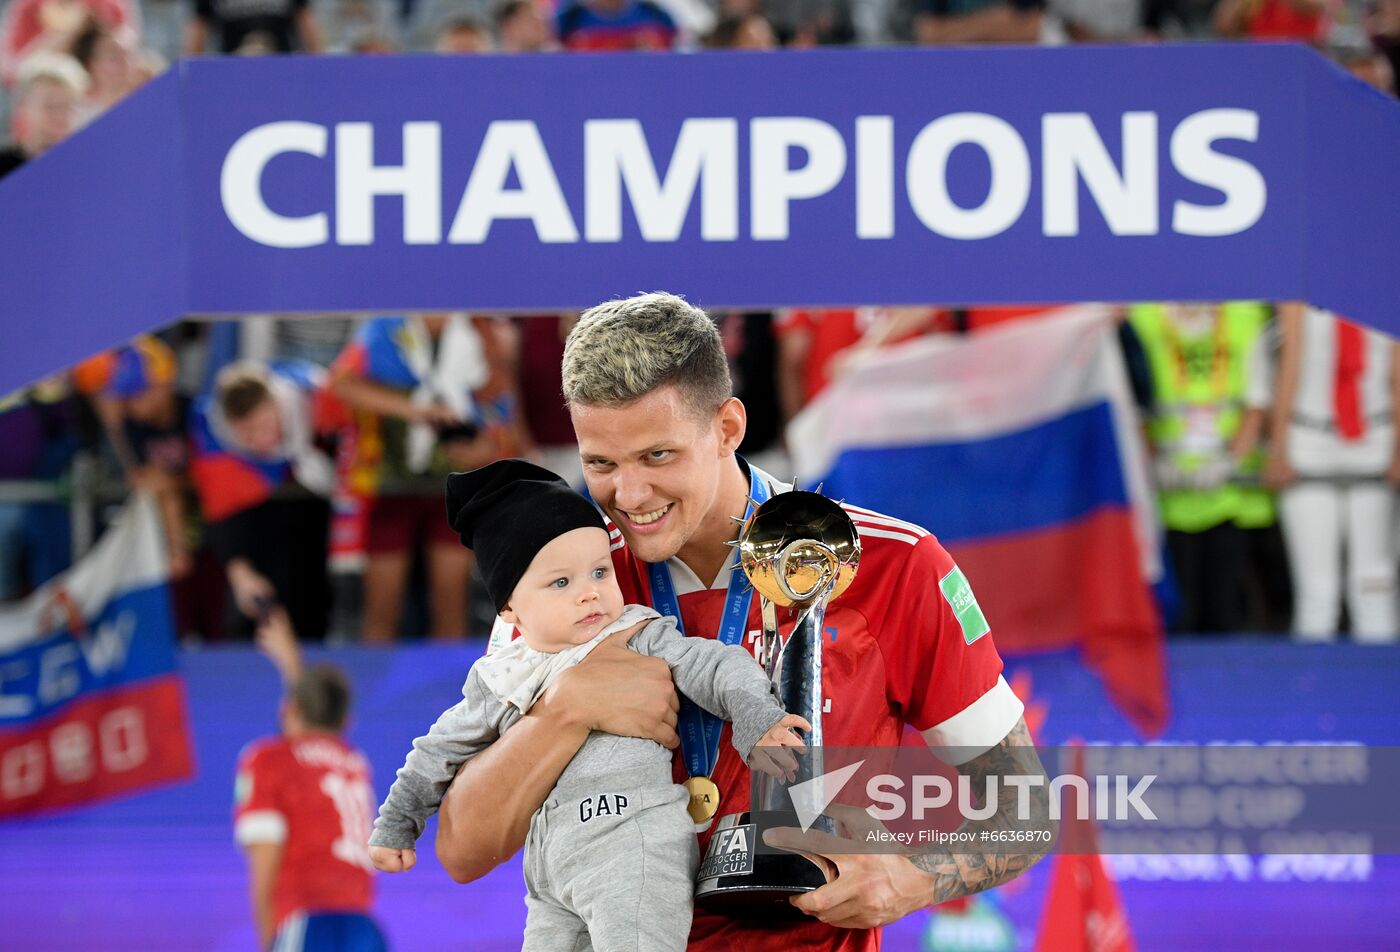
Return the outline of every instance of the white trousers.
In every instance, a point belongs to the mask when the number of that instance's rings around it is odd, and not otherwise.
[[[1394,642],[1400,635],[1400,607],[1397,603],[1397,558],[1394,490],[1381,478],[1394,443],[1390,427],[1374,427],[1363,441],[1345,442],[1332,433],[1295,425],[1290,428],[1290,461],[1304,477],[1280,494],[1280,518],[1291,567],[1294,591],[1294,632],[1303,640],[1332,640],[1339,626],[1345,567],[1345,591],[1354,639],[1363,642]],[[1334,482],[1317,477],[1322,474],[1339,476]]]
[[[1290,561],[1294,592],[1294,631],[1303,640],[1331,640],[1339,628],[1342,588],[1342,570],[1345,563],[1346,595],[1355,640],[1378,643],[1396,640],[1400,622],[1397,618],[1396,563],[1393,491],[1384,482],[1338,483],[1303,481],[1283,491],[1280,501],[1282,526]]]

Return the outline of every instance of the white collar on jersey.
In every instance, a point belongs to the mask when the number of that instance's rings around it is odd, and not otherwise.
[[[738,559],[738,553],[736,549],[726,563],[708,586],[702,583],[694,571],[677,557],[673,557],[666,562],[670,571],[677,597],[709,589],[725,590],[728,586],[732,570]],[[768,486],[770,496],[789,491],[793,488],[792,484],[782,482],[760,468],[747,463],[753,473]]]

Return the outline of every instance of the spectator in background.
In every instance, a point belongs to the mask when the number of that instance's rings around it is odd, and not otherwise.
[[[193,13],[186,25],[185,54],[194,55],[205,53],[213,33],[213,45],[220,53],[251,52],[297,52],[318,53],[322,51],[321,30],[308,0],[263,0],[250,4],[240,0],[193,0]]]
[[[234,618],[233,633],[246,638],[271,604],[284,605],[298,631],[308,638],[324,637],[330,595],[326,569],[329,510],[326,500],[335,486],[335,467],[316,439],[341,424],[323,388],[324,372],[314,365],[295,361],[264,362],[245,361],[229,364],[218,373],[212,392],[196,402],[189,422],[193,453],[191,471],[212,546],[223,565],[238,615]],[[293,482],[312,493],[314,498],[277,497],[278,492]]]
[[[17,83],[20,66],[28,57],[40,52],[58,52],[69,49],[90,18],[95,19],[113,30],[126,30],[134,37],[139,37],[141,30],[140,6],[133,0],[11,0],[6,7],[0,25],[0,77],[7,86]]]
[[[141,47],[134,57],[134,89],[138,89],[165,72],[170,66],[169,61],[158,51],[149,47]]]
[[[218,349],[227,359],[280,360],[303,361],[323,367],[329,366],[349,342],[355,323],[353,318],[333,315],[303,314],[295,316],[271,315],[247,316],[235,322],[227,322],[218,326]]]
[[[365,34],[354,40],[348,47],[348,52],[353,55],[381,55],[392,54],[398,51],[396,47],[392,41],[379,34]]]
[[[521,398],[521,411],[533,450],[531,455],[574,487],[581,487],[583,473],[572,423],[565,404],[562,386],[562,357],[567,334],[577,320],[577,315],[532,315],[514,318],[519,340],[518,378]]]
[[[1324,0],[1220,0],[1213,13],[1213,22],[1216,33],[1224,38],[1242,38],[1260,41],[1284,41],[1291,40],[1315,44],[1322,40],[1323,16],[1325,9]]]
[[[706,38],[705,45],[711,49],[773,50],[777,48],[778,44],[772,25],[761,13],[724,17]]]
[[[1400,346],[1384,334],[1363,328],[1325,310],[1290,301],[1280,307],[1281,343],[1269,412],[1269,455],[1264,477],[1279,492],[1282,527],[1291,565],[1295,596],[1294,633],[1305,641],[1333,640],[1340,624],[1345,559],[1346,603],[1354,637],[1359,641],[1394,642],[1400,633],[1397,612],[1397,562],[1394,513],[1395,486],[1400,485],[1400,455],[1397,451],[1396,418],[1400,405],[1394,398]]]
[[[923,334],[950,329],[947,312],[929,308],[869,308],[780,311],[774,326],[778,344],[777,366],[778,394],[785,423],[827,386],[846,360],[857,359],[861,353],[901,342]]]
[[[441,314],[404,318],[380,318],[366,321],[331,369],[332,390],[355,411],[355,442],[359,459],[349,467],[349,476],[370,498],[365,529],[364,641],[385,642],[397,639],[414,550],[425,547],[428,584],[429,635],[440,638],[462,638],[466,633],[471,557],[445,520],[440,479],[450,472],[473,469],[496,459],[519,454],[522,443],[511,360],[515,350],[508,327],[491,319]]]
[[[68,56],[54,53],[36,53],[26,61],[18,76],[13,101],[15,143],[0,149],[0,178],[67,138],[76,126],[79,101],[87,86],[87,76],[81,65]]]
[[[982,43],[1031,44],[1040,42],[1045,2],[1041,0],[918,0],[918,10],[915,20],[915,31],[917,42],[928,45],[945,45]]]
[[[328,663],[304,668],[292,625],[284,610],[272,609],[258,628],[257,643],[276,666],[285,690],[278,714],[280,735],[252,742],[240,753],[234,793],[234,836],[248,863],[250,901],[260,949],[308,952],[385,952],[385,940],[370,913],[373,896],[373,873],[367,848],[374,800],[368,758],[344,738],[351,707],[351,691],[345,673]]]
[[[440,27],[435,43],[435,52],[442,54],[483,54],[491,51],[491,39],[486,27],[478,20],[468,17],[456,17],[446,22]]]
[[[51,378],[0,399],[0,480],[55,480],[67,470],[76,447],[77,411],[66,378]],[[0,502],[0,603],[19,598],[69,567],[71,559],[69,516],[66,506],[58,503]]]
[[[508,0],[497,8],[494,17],[498,51],[506,53],[530,53],[551,51],[557,48],[550,25],[536,0]]]
[[[1144,33],[1142,39],[1150,41],[1157,40],[1177,41],[1192,39],[1214,39],[1212,16],[1215,8],[1212,0],[1144,0],[1142,13]]]
[[[87,360],[73,370],[76,390],[90,400],[117,463],[129,487],[151,493],[158,503],[166,536],[172,580],[185,579],[193,566],[184,511],[183,488],[188,461],[184,407],[178,399],[175,386],[177,369],[173,351],[159,339],[144,335],[129,345]]]
[[[1396,80],[1400,75],[1400,0],[1378,0],[1373,11],[1366,24],[1366,28],[1375,47],[1385,56],[1390,66],[1392,96],[1396,91]]]
[[[78,108],[78,125],[84,125],[131,93],[140,83],[138,68],[138,54],[129,31],[113,29],[95,18],[89,18],[85,27],[76,37],[70,50],[72,57],[82,65],[90,80],[84,97]]]
[[[1333,58],[1352,75],[1381,92],[1392,97],[1396,95],[1395,74],[1391,60],[1381,51],[1367,47],[1368,48],[1339,50],[1333,52]]]
[[[670,50],[676,45],[678,29],[671,15],[651,0],[571,0],[560,8],[556,22],[556,32],[564,48],[570,51]]]
[[[1274,498],[1257,483],[1262,461],[1252,447],[1232,446],[1241,428],[1251,360],[1271,315],[1268,306],[1251,301],[1220,304],[1140,304],[1129,308],[1129,320],[1145,352],[1153,380],[1153,399],[1147,422],[1148,441],[1153,454],[1160,510],[1182,604],[1174,629],[1189,632],[1233,632],[1243,628],[1249,546],[1245,531],[1267,527],[1274,522]]]
[[[1143,0],[1047,0],[1047,39],[1056,34],[1055,39],[1065,42],[1084,43],[1128,42],[1139,39],[1143,32]]]
[[[727,312],[711,311],[710,316],[718,326],[730,370],[734,396],[743,401],[747,410],[747,425],[738,452],[757,467],[774,472],[790,472],[791,461],[782,448],[782,430],[785,420],[775,372],[778,362],[778,347],[774,334],[774,314],[765,311]]]

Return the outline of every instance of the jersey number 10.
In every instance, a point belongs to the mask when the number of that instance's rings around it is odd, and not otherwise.
[[[341,834],[332,844],[332,855],[344,862],[368,870],[372,869],[367,845],[371,830],[370,819],[372,808],[370,787],[363,780],[336,773],[330,772],[323,775],[320,789],[332,800],[340,819]]]

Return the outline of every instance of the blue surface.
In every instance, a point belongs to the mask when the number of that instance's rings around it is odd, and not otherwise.
[[[254,949],[242,861],[231,840],[229,816],[235,758],[246,741],[274,730],[279,687],[269,663],[246,649],[184,652],[199,772],[191,783],[71,813],[0,824],[6,862],[0,874],[0,948],[33,952],[148,952],[158,949],[218,952]],[[1337,862],[1233,859],[1137,865],[1130,878],[1120,869],[1120,889],[1140,950],[1393,949],[1400,931],[1400,860]],[[1400,648],[1289,645],[1265,640],[1175,644],[1170,649],[1175,717],[1165,740],[1176,742],[1219,740],[1359,741],[1371,744],[1400,744],[1395,687],[1400,683]],[[426,848],[411,874],[380,878],[378,914],[395,949],[517,950],[524,916],[523,887],[518,859],[469,887],[452,884]],[[413,738],[458,696],[460,684],[480,645],[337,651],[360,691],[352,737],[370,755],[382,795]],[[1107,703],[1098,682],[1067,654],[1012,661],[1008,671],[1028,699],[1031,719],[1044,717],[1039,740],[1128,741],[1132,730]],[[1027,949],[1039,918],[1049,863],[999,891],[999,900]],[[887,930],[887,950],[917,950],[928,916],[920,913]],[[491,804],[481,804],[481,822],[491,822]]]

